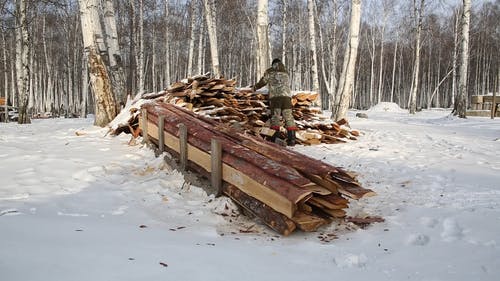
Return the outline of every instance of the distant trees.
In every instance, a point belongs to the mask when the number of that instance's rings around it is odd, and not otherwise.
[[[117,105],[124,102],[127,95],[158,90],[188,76],[208,72],[237,80],[239,86],[252,85],[258,78],[258,70],[266,67],[259,62],[269,64],[272,57],[281,57],[290,72],[293,90],[320,90],[323,109],[334,108],[344,85],[342,71],[349,57],[345,55],[348,40],[351,0],[313,1],[272,0],[267,5],[267,24],[258,20],[259,2],[265,0],[97,0],[97,12],[101,15],[102,37],[92,39],[105,45],[97,50],[108,72],[112,93]],[[490,93],[498,89],[498,71],[500,63],[498,24],[500,5],[499,1],[488,1],[471,6],[469,30],[469,56],[466,74],[467,87],[458,86],[462,67],[464,26],[460,17],[462,7],[449,0],[402,1],[390,0],[364,0],[363,7],[371,7],[360,18],[358,55],[352,75],[351,96],[347,106],[355,108],[367,108],[379,102],[392,101],[411,111],[426,107],[453,107],[460,91],[466,108],[471,95]],[[48,114],[55,116],[84,116],[88,113],[97,114],[96,107],[100,101],[89,84],[93,71],[89,66],[83,39],[79,1],[87,2],[92,0],[29,1],[23,0],[0,0],[0,47],[0,96],[6,97],[12,105],[26,110],[28,118]],[[18,9],[26,1],[26,27],[22,30]],[[259,45],[258,33],[267,34],[268,42]],[[420,29],[420,40],[417,45],[417,34]]]

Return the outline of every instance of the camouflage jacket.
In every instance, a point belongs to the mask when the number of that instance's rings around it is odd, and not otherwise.
[[[263,86],[267,85],[269,90],[269,98],[281,96],[291,96],[290,83],[289,79],[289,75],[284,66],[281,62],[276,69],[272,67],[267,69],[262,77],[254,87],[256,89],[262,88]]]

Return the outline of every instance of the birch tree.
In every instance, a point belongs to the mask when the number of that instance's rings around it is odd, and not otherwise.
[[[171,84],[170,69],[170,33],[169,24],[168,20],[170,15],[169,4],[169,0],[165,0],[164,7],[165,30],[165,59],[164,82],[164,86],[162,87],[166,88]]]
[[[205,16],[207,25],[208,33],[210,44],[210,49],[212,65],[212,70],[215,77],[220,77],[220,71],[219,58],[217,42],[216,16],[215,11],[215,3],[211,0],[204,0]]]
[[[463,7],[461,23],[462,28],[461,31],[461,51],[460,60],[459,77],[459,81],[458,96],[456,100],[455,110],[455,115],[457,115],[461,118],[466,118],[467,100],[467,76],[469,60],[469,37],[470,15],[470,10],[471,0],[463,0]]]
[[[3,64],[3,68],[4,74],[2,78],[4,83],[4,94],[5,100],[4,109],[5,117],[4,121],[8,123],[8,110],[9,92],[8,81],[7,60],[7,54],[6,49],[7,51],[7,46],[5,36],[4,28],[2,26],[2,44]]]
[[[415,0],[413,2],[414,15],[416,24],[415,45],[415,54],[413,74],[411,91],[409,101],[409,114],[416,114],[416,107],[417,93],[419,86],[420,57],[421,41],[422,26],[423,16],[423,12],[425,0],[420,0],[420,4],[418,6]]]
[[[89,68],[90,83],[95,101],[95,125],[103,127],[107,125],[116,115],[116,105],[109,75],[105,64],[100,54],[107,51],[103,39],[103,34],[98,11],[99,8],[97,0],[79,0],[84,48],[87,58]]]
[[[286,64],[286,59],[287,43],[286,45],[287,34],[288,22],[287,24],[288,4],[288,0],[282,0],[282,44],[281,42],[282,48],[282,53],[281,58],[282,62]]]
[[[119,46],[117,28],[115,16],[115,10],[113,0],[104,0],[103,4],[104,16],[104,23],[106,39],[106,43],[108,54],[110,78],[112,83],[113,91],[116,95],[116,99],[118,103],[124,104],[126,100],[125,80],[124,75],[122,62],[122,58]]]
[[[190,12],[191,16],[190,23],[190,35],[189,42],[188,61],[187,72],[187,76],[190,77],[193,75],[193,61],[194,53],[195,31],[196,23],[197,13],[196,15],[197,7],[197,0],[191,0],[190,7]],[[200,35],[201,37],[201,32]]]
[[[145,90],[144,56],[144,9],[143,0],[139,0],[139,16],[137,20],[137,24],[138,26],[137,30],[138,32],[137,37],[137,41],[139,45],[139,49],[136,53],[137,69],[138,91],[139,93],[143,93]]]
[[[268,12],[268,0],[258,0],[257,13],[257,52],[256,56],[257,60],[257,76],[261,77],[270,64],[269,49],[268,25],[269,27]]]
[[[317,93],[320,93],[319,88],[318,64],[317,61],[316,37],[315,24],[315,17],[314,0],[308,0],[308,14],[309,32],[310,50],[310,54],[312,63],[311,66],[312,86],[312,90]],[[321,108],[322,104],[322,98],[321,94],[316,101],[316,105]]]
[[[351,0],[351,10],[349,30],[348,43],[345,49],[343,68],[338,87],[335,103],[332,109],[332,119],[337,121],[347,116],[347,112],[353,92],[355,75],[355,70],[359,40],[359,34],[361,11],[361,0]]]
[[[16,0],[16,9],[18,25],[18,43],[16,48],[18,48],[17,52],[20,56],[16,58],[18,65],[17,73],[18,77],[17,81],[18,85],[19,101],[20,101],[19,108],[19,113],[18,124],[27,124],[31,122],[27,112],[30,92],[30,84],[29,86],[30,78],[29,55],[29,40],[30,40],[28,28],[27,11],[27,4],[25,0]]]

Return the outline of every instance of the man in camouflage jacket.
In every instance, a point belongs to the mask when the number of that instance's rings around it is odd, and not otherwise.
[[[280,117],[283,116],[283,117],[287,131],[287,144],[291,146],[295,145],[295,132],[297,129],[292,113],[291,91],[290,88],[289,75],[285,68],[284,64],[278,59],[274,59],[272,62],[272,66],[266,70],[263,76],[253,87],[254,91],[266,85],[267,85],[268,89],[270,109],[272,114],[271,121],[271,129],[277,130],[276,131],[271,140],[275,142],[280,130]]]

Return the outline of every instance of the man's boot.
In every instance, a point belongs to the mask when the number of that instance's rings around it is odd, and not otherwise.
[[[279,138],[280,134],[280,127],[278,126],[271,126],[270,128],[276,131],[275,132],[271,137],[270,140],[272,142],[277,142],[275,141]]]
[[[296,131],[294,130],[287,130],[287,145],[290,146],[294,146],[296,143]]]

